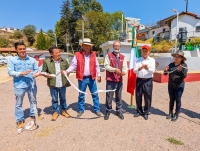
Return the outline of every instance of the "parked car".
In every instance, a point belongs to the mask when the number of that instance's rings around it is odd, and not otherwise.
[[[8,60],[5,58],[0,58],[0,63],[3,64],[7,64]]]

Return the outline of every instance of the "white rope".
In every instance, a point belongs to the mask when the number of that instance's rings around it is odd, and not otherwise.
[[[84,94],[88,94],[89,93],[84,92],[79,89],[74,85],[64,71],[64,75],[70,84],[79,92]],[[42,72],[38,73],[40,72],[36,73],[39,75],[40,74],[47,76],[48,75],[51,77],[55,77],[59,75],[61,72],[60,72],[56,74],[47,74],[46,72]],[[104,93],[109,92],[116,91],[116,89],[112,90],[98,90],[95,92],[89,94],[91,94],[100,93]]]
[[[65,72],[64,75],[68,81],[77,91],[81,93],[88,94],[88,93],[82,91],[77,88],[70,80],[66,74]]]
[[[176,71],[177,70],[179,69],[177,67],[175,70],[171,71],[165,71],[162,73],[172,73]],[[180,65],[181,67],[186,69],[189,70],[195,70],[197,69],[193,69]]]
[[[70,80],[66,74],[65,72],[64,74],[66,78],[69,82],[77,91],[81,93],[88,94],[88,93],[82,91],[77,88]],[[90,94],[100,93],[104,93],[109,92],[116,91],[116,89],[112,90],[98,90],[95,92],[94,92]]]

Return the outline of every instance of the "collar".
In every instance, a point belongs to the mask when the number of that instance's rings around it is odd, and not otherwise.
[[[85,51],[82,49],[81,48],[80,53],[81,53],[85,55]],[[91,54],[93,52],[91,51],[88,53]]]
[[[116,54],[113,50],[113,54],[116,56],[120,57],[120,53]]]
[[[30,59],[28,55],[25,56],[27,57],[23,60],[29,60]],[[18,60],[22,60],[18,55],[16,56]]]
[[[149,56],[145,59],[142,57],[144,61],[145,60],[150,60],[150,57]]]
[[[57,62],[59,61],[54,61],[52,57],[50,57],[52,63],[53,62]],[[60,58],[59,62],[60,60],[60,62],[65,60],[62,59],[64,58]]]

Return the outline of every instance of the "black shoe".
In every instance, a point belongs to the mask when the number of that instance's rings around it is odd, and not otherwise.
[[[144,119],[147,120],[148,120],[148,115],[146,114],[144,114]]]
[[[173,122],[177,121],[179,115],[180,114],[176,112],[171,120],[171,121],[175,121]]]
[[[99,112],[95,112],[95,114],[99,117],[101,117],[101,113]]]
[[[79,119],[84,112],[78,112],[77,116]]]
[[[30,116],[31,119],[35,120],[35,116]]]
[[[110,115],[110,112],[106,112],[105,117],[104,115],[104,120],[108,120]]]
[[[165,118],[168,119],[172,119],[173,117],[173,111],[169,111],[169,115]]]
[[[142,114],[139,113],[137,113],[133,115],[135,116],[133,117],[138,117]]]
[[[122,121],[124,118],[124,117],[122,113],[121,112],[117,112],[116,114]]]

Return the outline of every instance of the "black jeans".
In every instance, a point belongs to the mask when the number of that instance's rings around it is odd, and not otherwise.
[[[152,93],[153,87],[152,78],[144,80],[144,79],[137,78],[136,83],[136,100],[137,108],[137,112],[141,114],[149,114],[152,100]],[[142,97],[144,93],[144,99],[145,103],[144,110],[143,112],[142,105]]]
[[[169,106],[169,110],[172,111],[173,111],[174,107],[174,103],[176,100],[176,112],[178,112],[179,114],[181,107],[181,102],[182,92],[183,94],[185,84],[183,82],[182,84],[177,87],[178,88],[172,88],[169,84],[168,87],[168,91],[170,99]]]
[[[121,95],[123,86],[123,83],[121,82],[117,82],[107,81],[106,84],[106,90],[112,90],[116,89],[116,91],[114,92],[114,91],[108,92],[106,94],[106,111],[109,112],[112,110],[112,104],[113,96],[115,92],[116,109],[117,112],[121,112],[122,104],[122,99]]]

